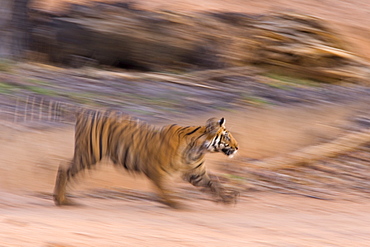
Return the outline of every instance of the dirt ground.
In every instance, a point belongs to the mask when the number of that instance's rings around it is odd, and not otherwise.
[[[1,246],[51,246],[55,247],[70,246],[221,246],[251,246],[255,247],[276,246],[282,247],[293,246],[331,246],[335,247],[362,246],[369,246],[370,216],[368,212],[368,201],[322,201],[283,195],[255,194],[243,199],[234,207],[226,207],[206,201],[191,201],[186,203],[191,209],[184,211],[171,210],[154,202],[143,200],[107,200],[84,198],[82,207],[56,208],[50,200],[26,196],[17,196],[13,194],[1,193]]]
[[[208,196],[200,193],[196,189],[181,182],[175,184],[179,200],[186,208],[182,210],[173,210],[157,202],[153,188],[145,178],[139,176],[133,177],[123,172],[118,172],[108,164],[102,164],[95,170],[82,177],[72,192],[78,205],[59,208],[54,205],[51,196],[58,164],[73,156],[73,126],[44,130],[34,130],[2,122],[0,148],[1,152],[0,209],[0,246],[200,246],[322,246],[370,246],[370,216],[368,209],[369,199],[358,197],[338,197],[333,200],[319,200],[311,198],[257,191],[243,192],[235,206],[226,206],[214,203]],[[332,126],[339,122],[345,122],[348,116],[357,110],[356,106],[345,108],[338,106],[330,106],[317,109],[287,108],[262,109],[247,115],[243,112],[226,113],[227,124],[240,142],[241,151],[238,155],[257,158],[272,156],[319,142],[318,137],[334,138],[340,131]],[[218,161],[228,162],[230,159],[220,154],[208,155],[208,163],[210,170],[218,172]],[[196,124],[199,120],[189,118],[187,123]],[[183,190],[178,189],[185,186]]]
[[[236,206],[227,206],[216,204],[195,189],[181,182],[176,183],[179,199],[185,206],[184,210],[173,210],[157,202],[153,188],[145,178],[139,176],[133,177],[115,170],[108,164],[102,164],[97,170],[85,175],[73,190],[74,200],[80,205],[60,208],[54,205],[51,197],[58,165],[73,155],[73,126],[66,126],[61,128],[33,129],[0,121],[0,246],[44,246],[55,247],[88,246],[238,246],[265,247],[330,247],[370,246],[370,218],[368,197],[338,197],[332,200],[324,200],[270,192],[251,191],[242,193]],[[259,109],[247,115],[241,110],[237,112],[220,112],[216,114],[226,117],[228,127],[240,143],[240,152],[237,157],[264,158],[291,151],[335,137],[342,132],[336,126],[345,124],[349,116],[359,109],[357,105],[331,105],[319,108],[311,107]],[[368,30],[370,5],[367,1],[301,0],[255,1],[230,0],[226,1],[170,1],[154,0],[150,1],[138,1],[142,7],[183,10],[223,10],[252,12],[256,13],[281,9],[296,10],[328,19],[353,45],[352,49],[365,57],[370,55],[370,38]],[[211,171],[220,172],[219,162],[236,164],[220,154],[208,155],[208,164]],[[200,125],[209,117],[201,115],[184,120],[186,124]],[[48,0],[48,8],[60,8],[61,1]]]

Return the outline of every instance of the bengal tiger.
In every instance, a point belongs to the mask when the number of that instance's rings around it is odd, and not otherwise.
[[[182,178],[195,186],[199,186],[225,204],[234,203],[238,193],[234,191],[225,189],[217,179],[212,179],[206,169],[205,163],[205,153],[222,152],[231,158],[238,150],[237,142],[225,127],[225,119],[221,118],[218,122],[215,118],[209,119],[204,126],[190,126],[184,127],[174,124],[159,128],[121,114],[116,111],[85,111],[77,114],[75,129],[75,144],[73,157],[66,167],[61,165],[59,167],[53,197],[56,205],[63,205],[72,203],[66,196],[67,185],[74,179],[76,174],[83,170],[92,168],[96,163],[107,157],[116,165],[124,167],[127,171],[143,173],[153,182],[158,189],[163,203],[175,209],[180,205],[170,197],[170,191],[163,185],[166,177],[179,171]]]

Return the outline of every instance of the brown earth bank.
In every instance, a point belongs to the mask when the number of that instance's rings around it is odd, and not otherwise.
[[[305,12],[278,10],[274,13],[246,13],[242,11],[220,10],[188,11],[173,9],[169,5],[167,10],[144,10],[145,4],[119,1],[115,3],[95,3],[90,6],[74,4],[60,13],[49,13],[30,8],[30,21],[31,25],[29,58],[38,61],[44,61],[76,67],[109,65],[121,68],[155,72],[180,73],[210,69],[228,69],[238,67],[253,66],[269,74],[277,74],[328,83],[339,83],[346,82],[366,84],[370,73],[368,62],[361,58],[363,52],[353,50],[352,42],[346,41],[346,34],[333,26],[331,21],[326,18],[317,18]]]
[[[370,3],[366,1],[358,1],[354,0],[342,1],[329,0],[321,1],[288,0],[266,1],[268,0],[256,1],[230,0],[226,1],[219,0],[211,1],[200,1],[196,2],[188,0],[177,0],[165,2],[161,0],[145,1],[141,0],[129,1],[139,8],[151,10],[169,10],[189,12],[190,11],[224,11],[250,13],[262,13],[280,11],[294,11],[300,13],[319,17],[329,22],[340,33],[344,35],[344,39],[351,44],[350,50],[366,58],[370,56],[370,49],[369,42],[370,38],[369,31],[369,21],[368,14],[370,7]],[[41,1],[34,0],[32,5],[45,10],[56,12],[60,11],[67,7],[67,3],[87,4],[91,4],[95,2],[118,2],[115,0],[71,0],[57,1],[53,0]]]

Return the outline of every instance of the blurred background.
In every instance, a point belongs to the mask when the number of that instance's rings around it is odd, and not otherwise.
[[[369,108],[370,2],[363,0],[334,1],[298,0],[255,1],[243,0],[204,0],[195,2],[188,0],[115,1],[73,0],[0,0],[0,211],[4,215],[0,225],[0,245],[9,246],[119,246],[125,240],[131,246],[153,242],[160,246],[194,246],[197,242],[209,246],[220,246],[226,240],[233,246],[365,246],[370,243],[368,234],[370,218],[363,206],[369,202],[370,184],[370,121]],[[207,196],[181,181],[175,186],[178,196],[190,206],[202,212],[201,218],[197,212],[177,214],[158,205],[151,185],[145,178],[116,171],[106,162],[95,171],[86,175],[73,191],[75,198],[87,207],[58,211],[52,204],[52,192],[58,165],[72,158],[74,142],[74,113],[78,108],[101,109],[113,108],[158,126],[176,123],[182,125],[203,125],[209,117],[226,117],[226,126],[241,145],[238,154],[233,160],[218,154],[208,156],[208,167],[224,183],[241,191],[240,202],[235,208],[222,209]],[[59,217],[67,230],[61,239],[58,234],[64,230],[51,219]],[[96,215],[101,226],[88,226],[90,214]],[[121,227],[135,237],[131,239],[119,234]],[[139,221],[129,213],[116,218],[110,211],[120,214],[134,211]],[[90,239],[98,233],[104,233],[94,244]],[[191,219],[186,223],[173,223],[183,217]],[[202,235],[192,235],[191,228],[197,228]],[[24,239],[17,238],[26,228],[28,233]],[[253,219],[255,225],[247,225],[243,219]],[[219,229],[211,228],[218,222],[225,223]],[[154,213],[163,217],[150,220]],[[156,229],[168,232],[163,237]],[[284,221],[286,229],[281,229],[279,223]],[[176,244],[167,241],[172,238],[177,238]],[[310,224],[312,218],[316,219],[317,225]],[[132,229],[127,228],[127,220],[132,225]],[[357,208],[357,213],[352,213],[351,208]],[[356,241],[349,239],[355,234]]]

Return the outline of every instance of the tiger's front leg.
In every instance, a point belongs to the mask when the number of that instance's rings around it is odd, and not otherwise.
[[[234,191],[230,191],[226,190],[222,184],[217,180],[215,179],[211,179],[207,173],[203,163],[200,164],[200,165],[184,174],[183,178],[184,180],[189,182],[193,185],[197,187],[201,187],[208,191],[211,194],[217,198],[219,198],[223,203],[228,204],[235,203],[236,199],[239,194],[238,192]]]
[[[164,180],[165,176],[154,173],[155,174],[151,174],[151,176],[148,176],[156,186],[159,192],[160,198],[161,196],[162,201],[165,205],[169,206],[175,209],[180,209],[182,208],[181,204],[173,200],[171,194],[172,194],[170,190],[165,186],[165,182]]]

